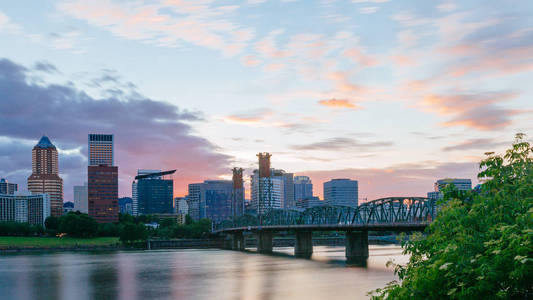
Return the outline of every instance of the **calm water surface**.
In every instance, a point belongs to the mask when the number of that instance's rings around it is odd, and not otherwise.
[[[67,300],[102,299],[239,299],[247,300],[260,299],[365,299],[367,291],[383,286],[395,278],[393,270],[385,266],[389,258],[401,263],[407,260],[398,246],[370,246],[370,256],[367,267],[355,267],[344,264],[344,247],[314,247],[315,252],[311,260],[292,258],[293,248],[275,248],[282,254],[272,256],[219,250],[188,250],[88,253],[17,254],[0,256],[0,299],[63,299]]]

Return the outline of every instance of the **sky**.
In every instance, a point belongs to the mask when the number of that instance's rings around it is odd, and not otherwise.
[[[175,197],[187,194],[187,184],[210,179],[231,179],[231,167],[244,167],[246,182],[257,163],[257,152],[271,152],[272,167],[312,177],[315,193],[322,198],[322,183],[332,178],[349,178],[359,180],[359,196],[369,200],[390,196],[425,196],[437,179],[450,177],[471,178],[476,185],[479,162],[487,151],[502,152],[510,146],[517,132],[533,135],[533,2],[512,0],[486,1],[312,0],[165,0],[141,1],[82,0],[37,1],[0,1],[0,176],[25,188],[31,169],[31,149],[44,134],[58,147],[60,175],[64,181],[64,201],[73,201],[72,187],[87,180],[87,133],[113,133],[115,137],[115,161],[119,168],[119,196],[131,196],[131,183],[138,169],[175,169]]]

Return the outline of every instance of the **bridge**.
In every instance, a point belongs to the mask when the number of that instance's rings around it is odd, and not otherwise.
[[[257,250],[261,253],[270,253],[274,250],[272,241],[276,232],[287,231],[294,231],[296,236],[295,255],[299,257],[309,257],[313,254],[312,231],[345,231],[346,257],[348,261],[356,263],[364,263],[368,257],[368,231],[393,231],[398,232],[423,231],[436,215],[436,207],[435,200],[421,197],[389,197],[375,200],[361,204],[357,207],[337,206],[318,206],[301,211],[286,209],[273,209],[259,217],[247,215],[230,220],[224,221],[214,226],[213,233],[230,237],[229,248],[236,250],[244,250],[244,232],[251,232],[256,234],[258,242]]]

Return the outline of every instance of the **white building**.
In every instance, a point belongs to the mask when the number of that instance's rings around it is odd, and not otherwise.
[[[74,211],[79,211],[83,213],[88,213],[88,185],[86,181],[83,186],[75,186],[73,187],[74,197]]]
[[[265,177],[260,179],[257,170],[255,170],[251,176],[251,205],[253,209],[257,211],[257,213],[264,213],[270,209],[279,209],[284,208],[284,194],[285,180],[283,176],[277,176]],[[260,196],[260,180],[261,182],[261,192],[262,196]]]
[[[36,225],[44,225],[45,219],[51,215],[50,196],[47,194],[39,194],[17,193],[13,195],[4,194],[0,195],[0,221],[8,221],[25,222]]]

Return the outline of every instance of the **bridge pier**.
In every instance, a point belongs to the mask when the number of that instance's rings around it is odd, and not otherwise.
[[[232,234],[232,250],[244,251],[245,249],[245,241],[244,236],[242,231],[239,231]]]
[[[258,245],[257,248],[257,252],[262,253],[272,253],[273,251],[273,232],[269,231],[258,231],[257,234],[257,241]]]
[[[294,249],[295,256],[299,257],[310,258],[313,252],[312,236],[312,232],[310,231],[296,231],[295,251]]]
[[[347,231],[346,234],[346,244],[345,248],[347,261],[351,263],[362,265],[366,264],[369,254],[368,243],[368,231]]]

